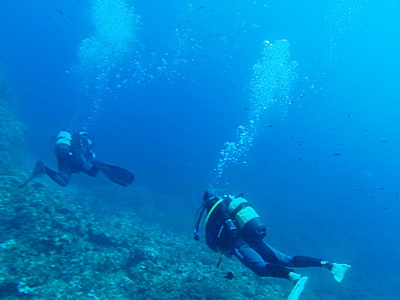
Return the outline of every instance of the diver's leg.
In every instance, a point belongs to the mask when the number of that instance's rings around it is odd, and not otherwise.
[[[277,264],[285,266],[292,266],[293,258],[293,257],[285,254],[272,247],[266,243],[262,240],[261,240],[257,242],[253,242],[249,244],[252,248],[260,254],[264,260],[270,263]]]
[[[308,281],[308,277],[302,275],[297,273],[290,269],[277,264],[267,263],[259,253],[254,249],[249,246],[246,242],[241,239],[237,239],[234,243],[234,254],[241,262],[258,275],[262,277],[266,276],[287,279],[293,282],[294,286],[287,300],[298,300],[304,289]]]
[[[342,282],[346,273],[351,267],[351,266],[347,264],[343,264],[333,263],[319,259],[314,258],[305,256],[295,256],[294,255],[292,264],[289,266],[296,267],[322,267],[328,269],[333,275],[334,279],[338,282]]]
[[[61,186],[65,187],[66,186],[68,185],[70,179],[70,175],[69,175],[65,172],[60,171],[59,173],[58,173],[51,169],[47,167],[45,167],[45,171],[48,176],[55,182]]]
[[[266,261],[271,263],[278,264],[288,267],[321,267],[325,266],[321,264],[322,260],[311,257],[303,256],[290,256],[279,251],[261,240],[260,242],[250,244],[250,246],[256,250]]]
[[[290,279],[289,273],[294,272],[293,270],[287,268],[280,265],[271,263],[267,263],[260,254],[248,245],[244,240],[239,238],[233,241],[233,245],[234,255],[247,267],[254,272],[259,276],[264,277],[266,276]]]
[[[335,280],[339,282],[343,280],[345,274],[351,266],[346,264],[341,264],[333,263],[319,259],[307,256],[290,256],[283,253],[272,247],[263,241],[252,244],[251,245],[265,260],[271,263],[278,264],[287,267],[320,267],[328,269],[333,275]]]

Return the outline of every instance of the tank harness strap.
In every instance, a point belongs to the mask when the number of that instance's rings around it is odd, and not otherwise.
[[[234,276],[233,272],[228,269],[225,265],[223,261],[223,259],[224,253],[220,250],[218,248],[218,254],[219,252],[220,256],[219,260],[217,264],[217,268],[219,268],[221,265],[223,270],[224,269],[225,272],[227,272],[225,276],[223,277],[227,280],[231,280],[235,277]]]
[[[212,207],[208,213],[206,217],[205,224],[207,225],[208,220],[212,213],[215,208],[223,201],[225,200],[223,199],[221,199],[215,203]]]
[[[218,253],[220,256],[217,264],[217,268],[219,268],[222,262],[223,267],[225,267],[222,260],[223,260],[223,251],[221,251],[218,247]]]

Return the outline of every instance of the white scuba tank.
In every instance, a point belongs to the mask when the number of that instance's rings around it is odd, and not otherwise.
[[[266,234],[266,230],[265,226],[260,217],[254,208],[250,205],[246,199],[240,196],[236,197],[231,195],[226,198],[228,206],[228,209],[231,215],[237,222],[243,233],[242,233],[244,237],[250,240],[259,240],[263,238]]]
[[[69,132],[61,130],[56,136],[55,141],[55,148],[60,151],[65,153],[69,153],[71,149],[71,144],[72,136]]]

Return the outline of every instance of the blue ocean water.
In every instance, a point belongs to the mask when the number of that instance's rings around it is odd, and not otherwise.
[[[398,92],[399,72],[399,4],[395,1],[328,0],[304,3],[292,1],[161,1],[99,0],[42,1],[38,3],[22,0],[6,2],[0,11],[0,64],[17,98],[20,117],[28,129],[27,150],[33,161],[39,158],[56,166],[48,140],[61,128],[78,129],[85,126],[96,136],[96,153],[102,160],[135,171],[137,179],[132,189],[147,189],[160,196],[160,203],[167,197],[172,217],[178,205],[189,214],[194,211],[204,190],[210,186],[227,193],[245,193],[265,218],[270,233],[267,239],[276,247],[290,253],[318,256],[354,265],[341,285],[333,283],[318,270],[309,272],[315,278],[309,283],[313,290],[342,299],[387,299],[396,297],[399,240],[398,231],[400,215],[399,143],[398,135],[400,111]],[[95,189],[100,180],[77,175],[72,178],[73,184]],[[131,193],[114,188],[112,194],[129,205]]]

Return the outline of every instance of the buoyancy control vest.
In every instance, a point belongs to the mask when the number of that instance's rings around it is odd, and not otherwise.
[[[206,243],[209,247],[215,251],[220,251],[224,252],[227,245],[233,236],[234,231],[237,229],[230,216],[228,208],[225,203],[224,199],[220,199],[216,198],[217,201],[210,207],[207,210],[207,214],[205,222],[206,230]]]

